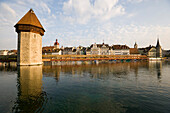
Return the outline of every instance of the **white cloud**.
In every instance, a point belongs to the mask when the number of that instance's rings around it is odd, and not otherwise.
[[[125,13],[125,9],[120,5],[118,5],[118,0],[94,0],[93,4],[91,1],[92,0],[82,0],[84,1],[76,0],[70,0],[66,2],[64,2],[63,7],[63,13],[66,18],[72,21],[78,21],[80,23],[85,23],[89,21],[91,19],[93,19],[105,21],[110,19],[116,16],[123,15]]]
[[[62,45],[67,46],[76,46],[80,45],[87,46],[91,45],[93,43],[102,43],[104,39],[104,42],[110,44],[108,45],[117,44],[125,44],[131,47],[133,47],[133,46],[136,41],[140,48],[141,47],[145,47],[150,45],[150,44],[155,46],[156,44],[157,39],[157,35],[159,35],[161,44],[164,50],[165,49],[169,49],[170,26],[162,26],[150,25],[142,26],[133,24],[125,25],[115,25],[112,23],[109,22],[102,25],[96,25],[89,27],[91,28],[87,27],[86,29],[82,28],[78,29],[75,31],[68,29],[64,32],[57,36],[61,38],[60,40]],[[70,40],[71,38],[71,42]]]
[[[6,11],[11,12],[9,13],[13,15],[11,16],[16,16],[16,12],[7,4],[6,3],[2,3],[1,5]]]
[[[135,16],[137,14],[135,13],[129,13],[131,14],[127,14],[127,18],[131,18]]]
[[[47,11],[49,15],[51,12],[51,11],[47,4],[43,2],[40,3],[40,4],[43,10],[43,11]]]
[[[128,2],[135,3],[139,3],[145,0],[128,0]]]

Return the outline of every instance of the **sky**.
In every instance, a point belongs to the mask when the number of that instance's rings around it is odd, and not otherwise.
[[[100,44],[104,42],[110,45],[117,44],[125,44],[132,48],[135,42],[138,44],[138,47],[145,47],[151,45],[155,46],[158,37],[160,39],[160,43],[163,49],[170,49],[170,0],[0,0],[0,50],[11,49],[17,49],[17,34],[15,31],[14,25],[32,8],[40,21],[45,30],[45,34],[42,38],[42,42],[43,46],[48,46],[53,45],[57,38],[61,46],[67,47],[70,46],[74,46],[76,47],[80,45],[86,47],[92,45],[90,44],[98,43]]]

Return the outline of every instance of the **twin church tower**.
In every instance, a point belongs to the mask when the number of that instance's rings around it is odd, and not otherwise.
[[[18,33],[18,45],[17,50],[18,48],[17,57],[17,64],[20,65],[37,65],[42,64],[42,36],[43,36],[45,31],[43,27],[32,9],[30,9],[19,21],[14,27],[16,28],[16,32]]]

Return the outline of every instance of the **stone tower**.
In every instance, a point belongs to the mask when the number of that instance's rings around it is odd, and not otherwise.
[[[137,50],[138,46],[136,42],[135,41],[134,48],[136,48]]]
[[[162,56],[162,49],[159,42],[159,39],[157,39],[156,52],[156,57],[161,58]]]
[[[18,33],[18,41],[17,64],[20,65],[37,65],[42,64],[42,36],[43,36],[45,31],[43,27],[39,21],[37,17],[32,9],[30,9],[19,21],[14,27],[16,28],[16,32]]]

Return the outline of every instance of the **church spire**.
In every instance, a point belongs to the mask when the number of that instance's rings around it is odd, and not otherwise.
[[[160,47],[159,38],[157,38],[157,43],[156,47]]]
[[[138,46],[136,42],[135,40],[134,48],[136,48],[137,50]]]

